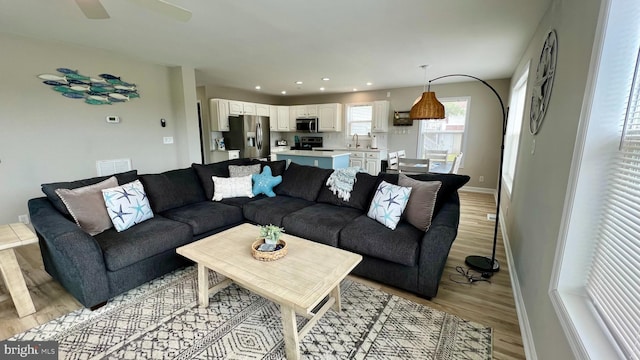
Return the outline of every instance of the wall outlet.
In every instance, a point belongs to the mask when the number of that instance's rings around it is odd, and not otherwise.
[[[496,220],[496,214],[487,214],[487,220],[494,221]]]
[[[18,221],[24,224],[29,224],[30,222],[30,220],[28,214],[18,215]]]
[[[163,137],[163,144],[173,144],[174,142],[174,141],[173,137]]]
[[[484,182],[484,176],[479,176],[479,182],[482,182],[480,183]]]

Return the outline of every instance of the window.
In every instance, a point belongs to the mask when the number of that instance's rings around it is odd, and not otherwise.
[[[373,115],[373,104],[369,103],[365,103],[361,104],[350,104],[346,105],[346,111],[347,131],[346,136],[350,137],[356,134],[360,137],[368,137],[371,131]]]
[[[583,113],[580,120],[551,285],[550,294],[556,312],[577,358],[606,359],[623,358],[640,359],[640,312],[640,214],[640,109],[640,72],[638,68],[640,53],[640,3],[636,0],[608,0],[603,4],[592,57],[592,62],[584,100]]]
[[[465,126],[469,112],[470,97],[464,97],[460,98],[447,98],[437,99],[445,106],[445,119],[433,120],[419,121],[418,144],[417,157],[422,158],[433,150],[446,150],[450,156],[463,152],[465,132]]]
[[[505,140],[504,160],[503,169],[503,174],[504,184],[508,192],[511,193],[516,166],[519,142],[524,112],[529,66],[527,65],[512,90],[509,111]]]

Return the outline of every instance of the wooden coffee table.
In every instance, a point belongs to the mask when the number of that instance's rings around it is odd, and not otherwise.
[[[233,282],[251,291],[280,305],[286,354],[288,359],[300,359],[299,338],[304,336],[331,306],[337,311],[341,311],[340,294],[340,283],[362,259],[360,255],[286,234],[281,238],[288,243],[288,254],[284,258],[271,262],[264,262],[254,259],[251,254],[251,244],[258,238],[259,232],[256,226],[249,224],[243,224],[176,249],[177,253],[196,262],[198,266],[198,301],[200,306],[205,307],[209,305],[209,294],[217,292]],[[208,272],[209,268],[229,278],[210,289],[208,285]],[[310,319],[301,330],[297,332],[296,313]]]

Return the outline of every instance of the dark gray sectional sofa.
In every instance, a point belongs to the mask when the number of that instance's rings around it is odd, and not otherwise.
[[[440,180],[443,184],[438,195],[431,226],[425,233],[402,220],[394,231],[366,216],[367,211],[375,190],[382,179],[397,184],[398,175],[381,173],[377,176],[359,173],[349,202],[341,201],[324,185],[332,170],[292,164],[285,170],[285,162],[261,162],[244,158],[206,165],[194,164],[190,167],[157,174],[139,175],[134,171],[117,175],[118,183],[123,184],[138,179],[142,181],[155,217],[120,233],[112,228],[92,237],[76,225],[55,192],[56,188],[75,188],[97,183],[107,177],[88,179],[64,183],[42,184],[46,196],[29,200],[28,204],[31,220],[37,234],[46,271],[86,307],[94,307],[121,293],[190,263],[174,251],[178,247],[245,222],[260,224],[273,224],[284,227],[287,233],[361,254],[364,260],[353,270],[355,274],[406,290],[427,298],[435,296],[451,245],[456,236],[459,219],[459,201],[457,190],[469,180],[466,175],[413,175],[418,180]],[[283,174],[283,182],[275,188],[276,197],[230,198],[217,202],[211,201],[214,190],[211,176],[229,176],[228,165],[269,164],[274,175]]]

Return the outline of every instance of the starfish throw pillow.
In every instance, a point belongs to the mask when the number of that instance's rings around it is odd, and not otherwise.
[[[403,187],[395,185],[382,181],[376,191],[367,214],[368,217],[373,219],[393,230],[395,229],[409,200],[412,188],[408,187]]]
[[[142,184],[138,179],[134,181],[120,186],[102,190],[102,193],[108,213],[114,226],[118,232],[123,231],[154,216]]]
[[[260,174],[252,174],[253,184],[253,194],[257,196],[262,193],[270,197],[275,197],[276,195],[273,188],[282,182],[282,175],[272,176],[272,172],[270,166],[266,165]]]

